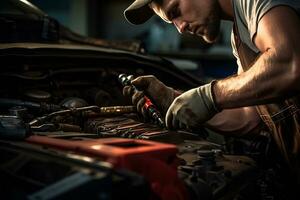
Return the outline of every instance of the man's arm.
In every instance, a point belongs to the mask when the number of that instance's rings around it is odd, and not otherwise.
[[[244,72],[239,75],[222,80],[217,81],[213,88],[215,100],[218,107],[223,109],[228,108],[232,108],[267,103],[274,99],[290,94],[294,92],[299,92],[300,88],[300,41],[299,37],[300,33],[300,21],[295,11],[288,7],[284,6],[279,6],[270,10],[263,16],[258,25],[258,29],[254,41],[256,45],[262,53],[258,59],[248,71]]]

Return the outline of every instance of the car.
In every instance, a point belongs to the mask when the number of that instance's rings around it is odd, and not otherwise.
[[[189,74],[175,66],[171,61],[158,55],[146,54],[139,42],[116,42],[82,36],[72,31],[27,1],[2,1],[3,7],[12,12],[0,12],[0,57],[1,61],[0,82],[0,191],[1,199],[160,199],[164,200],[179,199],[257,199],[270,198],[281,192],[276,186],[273,171],[268,167],[263,168],[266,156],[265,152],[269,143],[268,136],[253,140],[232,138],[219,142],[209,137],[215,134],[206,129],[172,131],[160,126],[155,120],[143,122],[132,103],[122,95],[123,82],[120,77],[130,78],[149,74],[153,75],[175,89],[184,91],[206,82]]]

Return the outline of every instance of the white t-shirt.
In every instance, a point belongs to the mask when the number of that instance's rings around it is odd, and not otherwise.
[[[255,45],[254,42],[254,37],[257,31],[257,27],[259,22],[264,15],[272,8],[276,6],[283,5],[289,6],[295,9],[300,14],[300,0],[232,0],[234,12],[235,13],[236,25],[238,29],[239,34],[242,41],[244,43],[251,49],[258,54],[259,50]],[[231,42],[233,50],[233,54],[237,59],[237,63],[239,67],[239,73],[242,68],[238,56],[232,31],[231,38]]]

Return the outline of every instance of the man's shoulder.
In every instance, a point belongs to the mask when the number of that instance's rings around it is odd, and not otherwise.
[[[299,14],[300,8],[300,0],[233,0],[233,6],[235,14],[235,23],[237,27],[242,41],[248,45],[252,50],[258,52],[258,50],[254,44],[253,39],[257,31],[258,24],[264,15],[271,9],[277,6],[288,6],[294,8]]]
[[[235,9],[240,10],[243,14],[247,14],[247,12],[254,12],[253,10],[262,10],[266,7],[270,7],[280,5],[287,5],[293,7],[297,9],[300,7],[300,0],[236,0],[232,1],[234,2],[233,4],[235,8]],[[253,14],[255,13],[251,13]]]
[[[282,5],[289,6],[293,8],[298,12],[300,9],[300,0],[234,0],[233,6],[235,11],[236,19],[242,21],[245,26],[247,26],[247,27],[250,32],[255,31],[257,24],[264,15],[273,7]]]

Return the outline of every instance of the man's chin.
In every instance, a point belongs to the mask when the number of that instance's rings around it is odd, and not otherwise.
[[[220,35],[210,36],[205,35],[201,37],[203,38],[205,42],[210,43],[214,43],[218,40],[219,36]]]
[[[214,43],[219,39],[220,33],[220,22],[221,21],[218,20],[214,21],[214,23],[210,23],[207,28],[205,34],[203,35],[203,39],[208,43]]]
[[[195,34],[200,37],[206,42],[212,44],[210,43],[215,43],[217,39],[217,38],[208,37],[208,36],[200,34]]]

